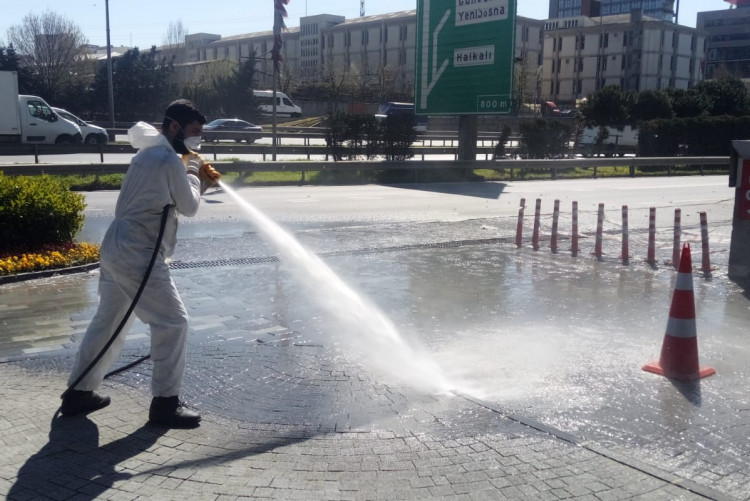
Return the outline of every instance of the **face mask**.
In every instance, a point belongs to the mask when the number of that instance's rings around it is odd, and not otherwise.
[[[201,137],[197,136],[192,136],[183,139],[183,143],[187,149],[192,151],[196,151],[200,149],[201,141]]]

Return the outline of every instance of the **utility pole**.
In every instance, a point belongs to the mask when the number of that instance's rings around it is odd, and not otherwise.
[[[360,17],[364,17],[365,15],[365,0],[360,0]]]
[[[114,130],[115,126],[114,96],[113,91],[112,62],[111,51],[110,34],[109,11],[109,0],[105,0],[106,28],[107,58],[108,91],[109,107],[111,126]]]

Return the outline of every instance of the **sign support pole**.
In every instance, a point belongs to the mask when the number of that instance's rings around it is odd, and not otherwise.
[[[730,156],[730,181],[729,186],[735,186],[735,203],[732,224],[732,229],[728,267],[728,277],[746,290],[750,292],[750,141],[733,140],[732,145],[732,152]]]

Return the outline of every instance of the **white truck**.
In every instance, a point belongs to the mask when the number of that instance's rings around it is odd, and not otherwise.
[[[577,147],[579,153],[586,157],[603,155],[608,157],[617,156],[623,156],[626,154],[636,154],[638,147],[638,133],[637,129],[630,126],[624,126],[622,131],[613,126],[606,127],[606,131],[602,136],[601,132],[602,128],[597,126],[583,128]]]
[[[18,88],[17,71],[0,71],[0,126],[0,142],[9,143],[40,144],[73,144],[82,142],[81,130],[77,125],[58,116],[41,97],[18,94]]]

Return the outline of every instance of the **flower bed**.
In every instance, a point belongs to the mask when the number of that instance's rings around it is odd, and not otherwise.
[[[71,267],[99,261],[99,246],[87,243],[70,243],[65,244],[47,245],[33,253],[12,254],[0,255],[0,276]]]

